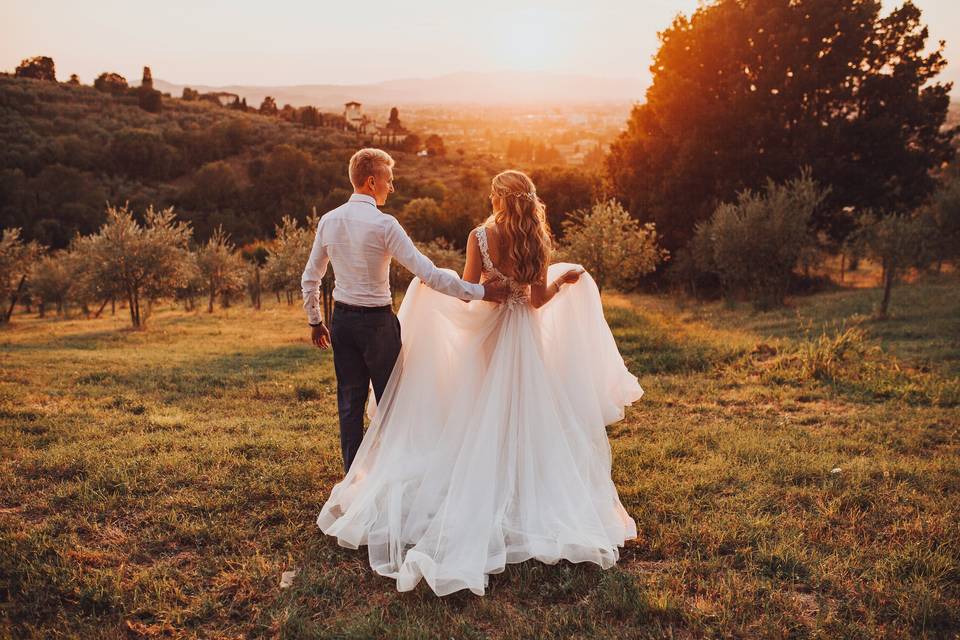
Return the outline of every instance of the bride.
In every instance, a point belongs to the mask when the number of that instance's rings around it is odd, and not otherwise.
[[[492,179],[492,216],[469,235],[463,279],[474,282],[503,276],[510,283],[511,297],[502,305],[479,301],[468,303],[437,293],[413,279],[398,312],[403,334],[403,349],[377,407],[370,396],[371,423],[349,472],[334,488],[317,519],[319,527],[347,548],[367,545],[373,570],[396,580],[398,591],[412,590],[422,578],[440,596],[464,589],[483,596],[490,575],[504,570],[505,565],[533,558],[547,563],[588,561],[609,569],[619,557],[618,547],[636,536],[636,524],[621,504],[611,477],[611,453],[604,426],[624,418],[624,409],[644,394],[635,376],[626,369],[603,315],[598,289],[590,276],[574,264],[549,264],[550,238],[542,204],[529,177],[520,171],[505,171]]]

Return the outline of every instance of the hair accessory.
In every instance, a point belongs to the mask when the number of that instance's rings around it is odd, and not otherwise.
[[[528,192],[512,192],[507,194],[518,198],[526,198],[532,201],[536,201],[536,195],[534,191]]]

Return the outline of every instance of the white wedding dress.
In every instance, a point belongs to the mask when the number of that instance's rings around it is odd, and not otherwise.
[[[403,339],[401,354],[349,472],[334,488],[317,519],[319,527],[349,549],[367,545],[372,569],[396,580],[398,591],[412,590],[422,577],[438,596],[464,589],[483,596],[490,574],[503,571],[505,565],[533,558],[548,563],[589,561],[609,569],[619,557],[618,547],[636,536],[636,525],[622,505],[611,477],[611,451],[604,426],[624,418],[624,409],[644,394],[637,380],[626,368],[603,315],[598,288],[586,272],[577,283],[563,286],[550,302],[536,310],[528,302],[529,287],[511,282],[512,295],[507,303],[464,302],[433,291],[414,278],[398,311]],[[489,257],[484,226],[477,229],[485,279],[499,274]],[[550,282],[575,264],[555,264],[549,267]]]

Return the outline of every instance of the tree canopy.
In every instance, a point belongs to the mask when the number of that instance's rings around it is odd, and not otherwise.
[[[760,187],[768,177],[780,183],[803,166],[811,166],[814,180],[831,188],[828,202],[814,223],[839,241],[853,229],[853,219],[840,213],[844,207],[902,209],[918,206],[936,186],[930,171],[953,158],[955,129],[943,129],[949,103],[950,84],[931,83],[944,66],[943,43],[930,54],[923,54],[929,33],[921,21],[921,11],[910,2],[882,17],[880,0],[721,0],[700,6],[690,17],[679,15],[659,36],[661,44],[650,69],[654,77],[645,102],[634,107],[626,130],[612,147],[608,162],[609,175],[616,192],[638,218],[655,222],[669,249],[689,241],[697,222],[705,220],[719,203],[732,200],[743,189]]]

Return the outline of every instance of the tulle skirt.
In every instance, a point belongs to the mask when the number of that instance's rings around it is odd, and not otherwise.
[[[368,546],[370,565],[379,574],[396,579],[398,591],[412,590],[423,578],[438,596],[465,589],[482,596],[491,574],[503,571],[505,564],[528,560],[592,562],[609,569],[619,557],[618,547],[636,536],[636,524],[621,504],[611,477],[611,451],[604,426],[624,418],[624,407],[641,398],[643,390],[624,365],[602,311],[598,289],[588,273],[564,288],[539,311],[525,304],[466,303],[433,291],[414,278],[398,311],[404,347],[378,406],[370,399],[371,423],[349,473],[334,488],[317,519],[318,526],[345,547]],[[573,265],[556,264],[549,267],[551,281]]]

